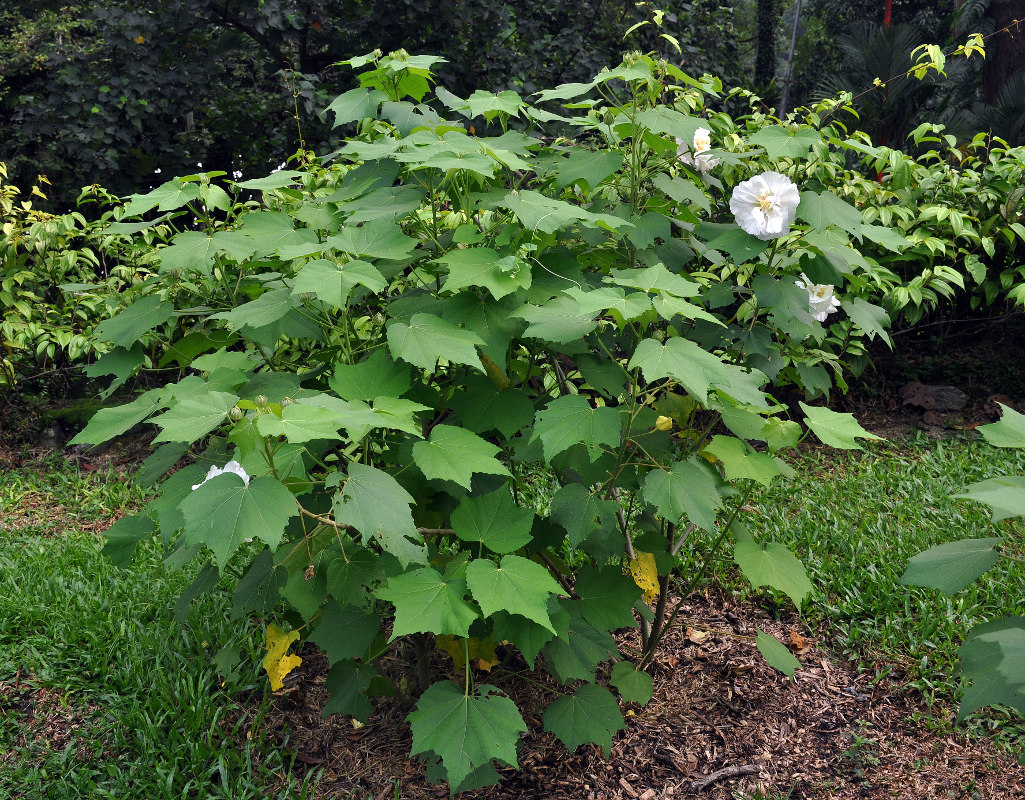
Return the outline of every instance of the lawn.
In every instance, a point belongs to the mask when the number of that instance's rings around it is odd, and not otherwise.
[[[145,500],[125,474],[102,470],[82,471],[74,461],[54,457],[5,471],[0,483],[0,795],[24,798],[301,798],[313,793],[317,773],[293,768],[288,750],[272,746],[260,722],[269,705],[260,666],[261,623],[230,619],[230,579],[189,606],[175,603],[195,575],[194,567],[171,573],[162,568],[155,543],[140,549],[129,569],[116,569],[100,553],[107,524]],[[874,677],[888,676],[921,692],[921,710],[938,730],[949,728],[956,697],[956,650],[966,630],[983,619],[1022,612],[1025,579],[1020,560],[1005,559],[987,578],[950,599],[934,591],[896,585],[909,557],[930,545],[958,538],[996,535],[982,508],[949,497],[970,482],[1001,473],[1025,473],[1025,454],[993,449],[971,436],[938,442],[921,435],[847,454],[810,449],[794,460],[797,478],[754,496],[744,520],[759,539],[787,544],[807,565],[818,595],[803,610],[807,623],[832,644],[835,656],[853,660]],[[999,728],[998,745],[1021,750],[1023,727],[1000,711],[976,716],[969,724],[974,731]],[[728,590],[785,614],[791,601],[746,588],[730,564],[722,564],[715,579]],[[225,681],[212,661],[222,647],[236,647],[243,655],[237,675]],[[1020,539],[1009,551],[1020,557]]]
[[[100,471],[80,474],[74,463],[55,457],[43,463],[7,471],[0,478],[0,796],[32,800],[67,798],[303,798],[309,789],[291,778],[287,754],[239,732],[256,729],[261,706],[238,702],[264,689],[255,668],[233,685],[223,687],[211,660],[221,646],[236,640],[254,646],[259,625],[229,619],[230,600],[223,591],[205,595],[176,619],[175,603],[193,578],[191,569],[169,574],[162,569],[155,544],[141,551],[127,571],[113,567],[101,554],[102,532],[112,519],[141,503],[142,492],[126,485],[126,475]]]

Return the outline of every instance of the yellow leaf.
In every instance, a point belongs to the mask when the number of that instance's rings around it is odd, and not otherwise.
[[[293,631],[286,633],[275,624],[271,623],[267,626],[265,647],[268,651],[262,663],[263,667],[267,673],[272,691],[279,691],[283,686],[283,679],[303,662],[300,656],[285,653],[291,644],[299,639],[299,631]]]
[[[655,425],[656,429],[662,432],[670,431],[673,426],[673,419],[667,416],[661,415],[657,417]]]
[[[629,562],[629,568],[634,581],[644,592],[643,599],[648,605],[652,605],[658,599],[660,591],[656,562],[653,554],[637,551],[636,557]]]
[[[437,647],[450,655],[453,659],[456,675],[462,675],[465,669],[465,657],[464,642],[468,642],[469,657],[475,668],[488,672],[500,663],[496,653],[496,643],[489,638],[479,639],[471,637],[467,640],[449,635],[437,635],[435,639]]]
[[[139,36],[133,38],[133,41],[137,44],[143,44],[145,40],[143,36],[139,34]]]

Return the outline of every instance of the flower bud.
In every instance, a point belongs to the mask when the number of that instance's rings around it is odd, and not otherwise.
[[[670,431],[673,427],[673,422],[671,418],[666,416],[661,415],[657,417],[655,425],[656,429],[663,432]]]
[[[229,410],[228,414],[229,418],[233,421],[238,421],[242,419],[244,415],[243,410],[236,405]]]
[[[257,395],[254,399],[254,401],[258,407],[264,407],[268,404],[268,399],[265,395]]]
[[[290,397],[286,397],[282,399],[281,405],[283,408],[291,405],[296,402]]]

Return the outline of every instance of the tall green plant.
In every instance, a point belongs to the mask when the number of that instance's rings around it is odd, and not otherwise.
[[[833,132],[764,120],[744,132],[705,108],[722,90],[715,79],[695,80],[669,63],[636,53],[590,80],[542,91],[533,106],[514,93],[432,91],[444,113],[427,104],[436,57],[375,53],[349,60],[361,84],[330,104],[336,125],[356,126],[328,168],[303,152],[295,168],[223,188],[216,175],[180,177],[132,200],[106,232],[136,242],[156,225],[180,226],[167,243],[149,250],[156,273],[96,334],[114,346],[99,367],[180,365],[186,376],[97,414],[74,442],[101,443],[145,421],[158,429],[139,481],[160,483],[155,501],[110,530],[107,552],[126,564],[136,543],[158,529],[172,568],[199,557],[208,563],[187,595],[211,589],[224,569],[245,569],[235,596],[236,613],[271,612],[284,600],[288,630],[268,625],[266,666],[273,689],[299,659],[286,651],[299,637],[325,650],[330,663],[328,712],[369,719],[375,694],[410,693],[413,749],[454,792],[497,781],[496,765],[516,765],[516,743],[526,724],[516,705],[471,667],[500,653],[515,670],[546,670],[558,687],[541,723],[571,749],[590,742],[608,748],[624,722],[618,701],[646,703],[653,688],[645,669],[676,615],[669,595],[694,589],[717,558],[733,558],[754,584],[774,587],[800,605],[813,590],[800,562],[782,546],[758,543],[737,519],[752,486],[790,473],[781,455],[805,434],[765,388],[771,375],[821,395],[867,336],[885,336],[886,312],[843,288],[860,282],[860,256],[850,236],[888,236],[808,173],[829,159]],[[870,436],[851,416],[805,405],[806,423],[826,444],[847,448]],[[384,657],[403,641],[416,656],[415,680],[384,673]],[[761,632],[756,643],[771,663],[791,676],[800,663],[774,638]],[[435,645],[454,655],[456,671],[431,675],[426,654]],[[640,626],[641,650],[622,653],[613,632]],[[538,472],[555,477],[550,503],[533,503]],[[479,116],[499,127],[500,136],[473,136],[467,128]],[[186,452],[193,463],[163,476]],[[237,202],[245,192],[262,192],[262,200]],[[543,135],[548,124],[573,136]],[[196,216],[167,218],[187,207]]]

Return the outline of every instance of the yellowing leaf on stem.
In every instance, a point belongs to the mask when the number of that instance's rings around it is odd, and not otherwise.
[[[637,586],[644,591],[643,599],[648,605],[652,605],[658,599],[660,591],[656,561],[653,554],[644,552],[638,551],[635,558],[629,561],[630,572]]]
[[[453,659],[456,675],[462,675],[465,669],[465,658],[468,651],[472,665],[477,669],[488,672],[501,662],[496,654],[496,643],[489,638],[479,639],[471,637],[467,640],[452,635],[437,635],[436,640],[437,647],[450,655]],[[468,643],[464,650],[464,641]]]
[[[302,663],[302,658],[293,654],[286,654],[291,643],[299,639],[299,631],[284,632],[276,625],[272,623],[267,626],[265,647],[268,651],[262,663],[263,667],[267,673],[273,691],[277,691],[283,688],[283,679]]]

